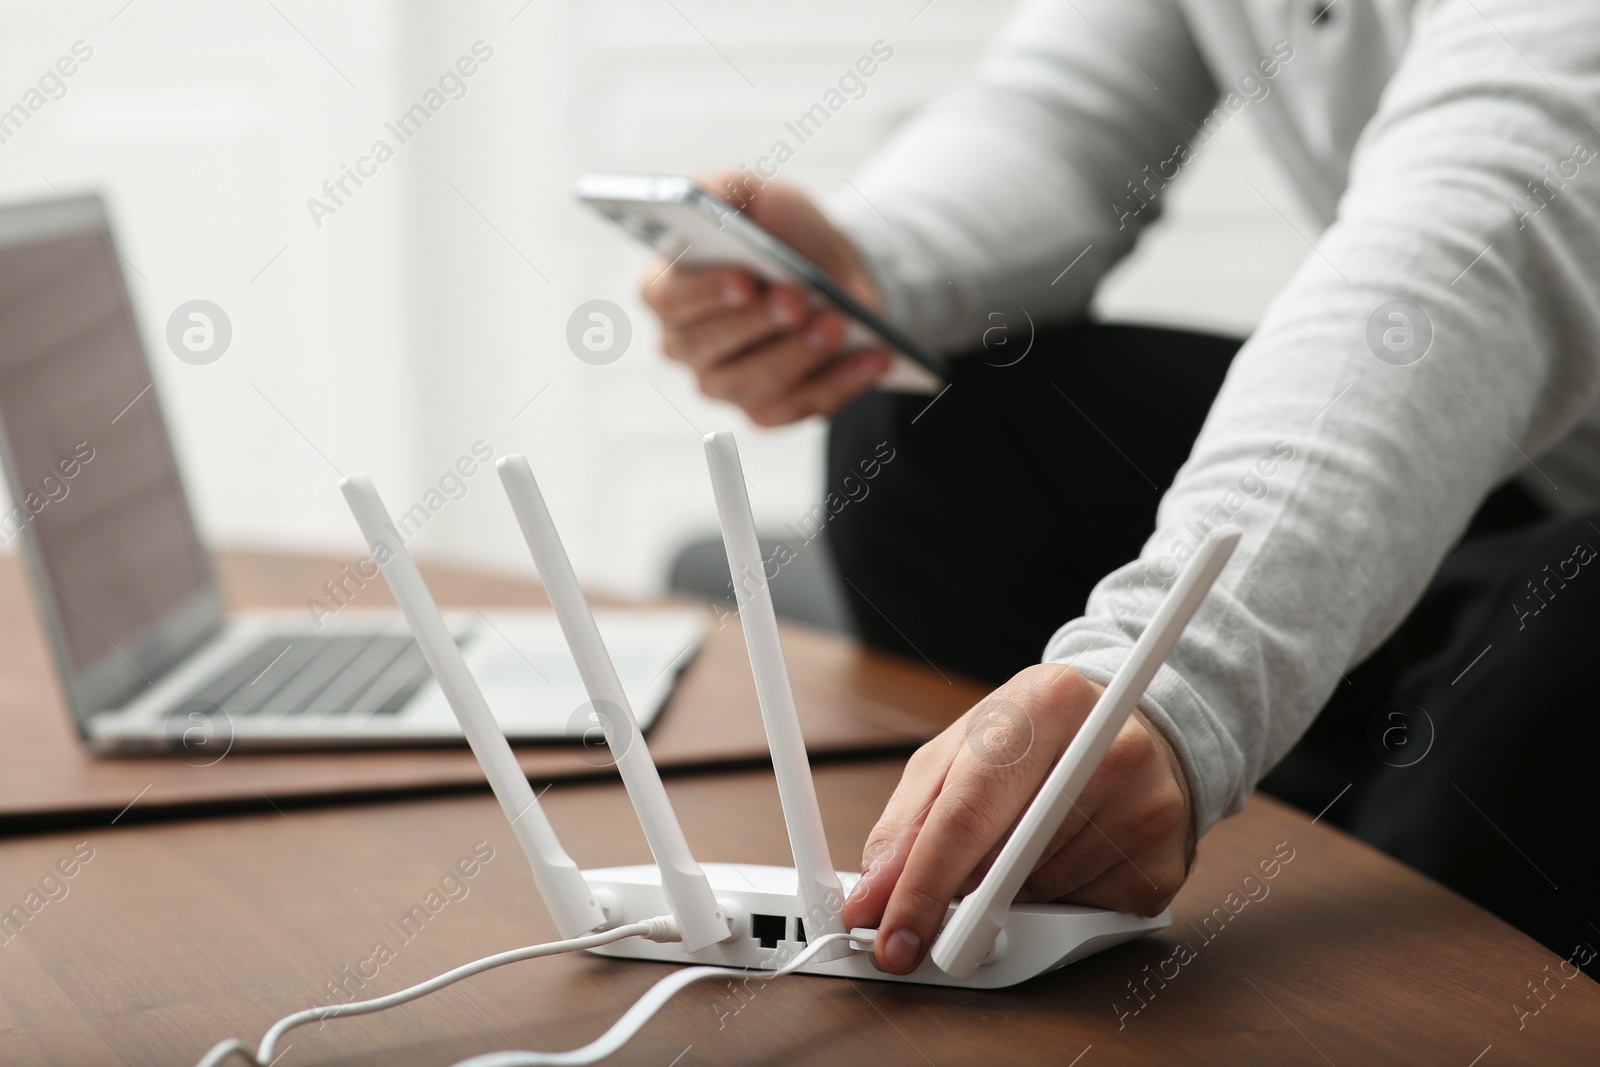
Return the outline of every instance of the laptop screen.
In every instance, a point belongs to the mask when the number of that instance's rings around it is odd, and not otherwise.
[[[190,516],[114,249],[98,201],[0,209],[0,422],[13,498],[11,510],[0,515],[0,543],[14,545],[21,534],[69,686],[90,679],[94,704],[104,705],[146,685],[214,621],[168,626],[211,596],[211,572]]]

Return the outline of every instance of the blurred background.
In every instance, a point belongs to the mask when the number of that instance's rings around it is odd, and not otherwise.
[[[738,430],[759,522],[774,528],[802,514],[821,498],[823,423],[757,430],[733,407],[700,398],[688,373],[660,356],[655,326],[636,296],[647,254],[571,199],[573,178],[589,169],[690,173],[754,160],[876,40],[889,43],[895,58],[784,168],[782,177],[827,195],[921,102],[960,81],[1012,4],[998,0],[824,0],[756,5],[725,0],[101,0],[47,4],[0,1],[0,109],[19,101],[76,41],[93,51],[56,96],[0,132],[0,198],[15,201],[97,189],[105,195],[193,505],[212,545],[361,556],[362,543],[337,490],[337,470],[370,472],[396,512],[416,501],[476,442],[529,454],[581,576],[596,588],[632,595],[660,591],[680,546],[716,528],[699,436],[718,427]],[[1166,217],[1104,284],[1095,303],[1101,317],[1248,332],[1316,232],[1245,121],[1230,123],[1168,194]],[[491,470],[435,515],[411,546],[423,558],[531,572],[532,567]],[[478,69],[427,123],[329,214],[307,206],[380,138],[398,143],[386,129],[477,44]],[[578,305],[598,297],[623,306],[634,333],[624,358],[603,367],[579,361],[565,343],[566,321]],[[199,367],[176,359],[163,341],[168,316],[190,299],[214,301],[232,321],[232,345],[219,361]]]

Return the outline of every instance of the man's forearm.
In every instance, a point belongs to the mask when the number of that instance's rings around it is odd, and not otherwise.
[[[828,204],[828,215],[855,240],[883,290],[889,313],[935,344],[954,349],[974,340],[973,313],[990,298],[1021,304],[1036,321],[1065,320],[1082,313],[1101,274],[1130,248],[1140,228],[1157,217],[1156,196],[1166,180],[1155,170],[1188,142],[1217,95],[1182,12],[1172,0],[1050,0],[1025,6],[1000,37],[973,84],[928,107]],[[1160,70],[1159,90],[1141,71]]]
[[[1534,212],[1522,210],[1527,184],[1598,138],[1581,116],[1600,113],[1593,91],[1595,21],[1575,7],[1569,33],[1531,25],[1522,40],[1543,43],[1541,53],[1523,56],[1498,35],[1549,13],[1490,3],[1492,26],[1466,2],[1433,4],[1418,23],[1416,39],[1365,138],[1340,215],[1241,352],[1190,459],[1160,507],[1157,529],[1137,561],[1105,578],[1091,598],[1087,614],[1059,631],[1046,653],[1100,681],[1119,664],[1172,574],[1208,529],[1229,520],[1246,531],[1240,552],[1152,688],[1146,710],[1174,741],[1191,779],[1201,830],[1243,804],[1255,782],[1292,746],[1346,672],[1400,623],[1488,490],[1563,435],[1595,397],[1600,321],[1600,162],[1567,166],[1572,176]]]

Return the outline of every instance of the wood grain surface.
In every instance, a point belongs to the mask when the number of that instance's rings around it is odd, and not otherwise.
[[[218,764],[193,756],[101,758],[87,753],[69,719],[20,561],[0,558],[0,737],[0,834],[126,813],[126,822],[176,812],[257,809],[321,799],[383,796],[483,787],[483,775],[465,747],[278,753],[232,752]],[[960,715],[987,690],[974,682],[871,650],[834,635],[786,623],[783,637],[808,746],[816,756],[908,750]],[[766,742],[738,620],[731,616],[711,629],[699,655],[684,672],[671,701],[645,739],[663,772],[767,760]],[[231,607],[302,607],[338,569],[342,560],[233,552],[219,560]],[[529,580],[447,568],[426,568],[435,597],[447,608],[527,606],[547,604],[539,586]],[[530,777],[542,780],[611,775],[611,769],[574,745],[519,745],[519,759]],[[386,587],[376,581],[358,594],[360,607],[393,606]]]
[[[658,1067],[733,1064],[1007,1065],[1207,1064],[1474,1065],[1595,1063],[1600,989],[1586,977],[1562,979],[1559,958],[1446,889],[1303,815],[1259,797],[1204,839],[1196,873],[1176,902],[1173,928],[1006,991],[969,992],[809,977],[788,978],[742,992],[711,982],[679,994],[613,1062]],[[25,1065],[186,1065],[230,1034],[255,1042],[278,1016],[328,1000],[327,984],[365,965],[367,996],[390,991],[485,954],[555,937],[512,836],[489,797],[460,797],[94,829],[0,841],[0,908],[22,900],[59,861],[90,849],[59,899],[48,903],[0,948],[0,1063]],[[654,964],[571,956],[512,965],[395,1011],[314,1026],[290,1035],[278,1067],[338,1064],[443,1065],[495,1048],[569,1048],[593,1039],[668,969]],[[741,771],[676,778],[667,783],[698,857],[707,860],[789,863],[776,793],[768,771]],[[649,855],[617,784],[560,783],[544,799],[567,847],[584,866],[646,861]],[[819,767],[817,777],[835,863],[849,865],[900,773],[896,760]],[[494,853],[404,940],[393,925],[476,849]],[[1543,990],[1540,1013],[1518,1018],[1534,1002],[1527,982]],[[393,958],[364,965],[383,941]]]

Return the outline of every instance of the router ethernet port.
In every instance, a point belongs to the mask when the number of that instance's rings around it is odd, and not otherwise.
[[[767,949],[774,948],[786,937],[788,921],[786,916],[780,916],[760,914],[752,914],[751,919],[752,937],[758,940],[760,947]]]

